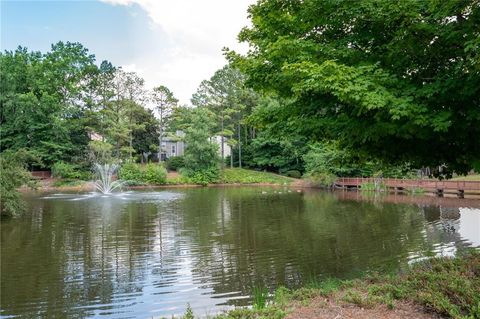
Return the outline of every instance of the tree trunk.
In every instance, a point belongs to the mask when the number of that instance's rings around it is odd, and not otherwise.
[[[242,168],[242,155],[241,144],[242,146],[241,137],[241,126],[239,123],[238,128],[238,154],[239,168]]]
[[[163,111],[161,107],[160,108],[159,113],[160,117],[159,136],[159,144],[158,159],[158,163],[161,164],[162,162],[162,151],[163,133]]]
[[[223,111],[222,109],[221,118],[221,136],[220,134],[221,140],[221,168],[223,171],[224,167],[224,135],[223,137],[224,129],[224,116]]]

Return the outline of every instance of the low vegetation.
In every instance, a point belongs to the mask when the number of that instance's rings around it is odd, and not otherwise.
[[[222,178],[222,182],[228,184],[233,184],[237,183],[242,184],[253,184],[257,183],[276,184],[289,184],[294,180],[291,178],[271,173],[237,168],[231,168],[223,170]]]
[[[433,258],[416,263],[405,271],[395,275],[370,275],[362,279],[348,280],[329,279],[322,281],[313,280],[304,287],[296,290],[291,290],[284,287],[279,287],[267,302],[265,289],[257,288],[254,292],[254,306],[250,308],[239,308],[213,317],[217,319],[252,319],[283,318],[289,313],[295,313],[295,305],[308,305],[313,298],[321,296],[333,302],[336,308],[349,305],[354,305],[364,308],[372,309],[378,306],[384,305],[389,309],[393,309],[401,302],[409,302],[422,306],[425,311],[448,317],[469,319],[480,318],[480,251],[471,249],[458,253],[456,258],[444,257]],[[327,307],[327,304],[322,305],[312,303],[308,307]],[[195,318],[190,309],[187,319]]]
[[[27,155],[29,154],[21,150],[15,152],[7,151],[0,154],[0,216],[5,217],[9,217],[17,215],[24,210],[24,204],[20,197],[20,193],[17,189],[23,185],[27,185],[33,188],[35,184],[25,166],[25,162]]]
[[[127,163],[122,166],[119,172],[119,178],[125,181],[129,185],[163,185],[167,183],[167,171],[162,165],[151,163],[144,165],[137,164],[133,163]]]

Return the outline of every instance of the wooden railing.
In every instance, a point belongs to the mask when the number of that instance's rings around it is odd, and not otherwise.
[[[428,179],[419,179],[415,180],[409,179],[403,179],[381,178],[381,183],[387,187],[392,188],[417,188],[441,190],[456,190],[471,191],[473,190],[480,191],[480,181],[461,181],[441,180],[443,181]],[[335,184],[342,187],[361,187],[362,184],[367,183],[374,183],[376,178],[365,178],[359,177],[357,178],[338,178]]]

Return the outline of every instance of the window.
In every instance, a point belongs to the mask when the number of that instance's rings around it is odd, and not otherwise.
[[[176,146],[174,143],[171,148],[171,153],[174,154],[176,153]]]

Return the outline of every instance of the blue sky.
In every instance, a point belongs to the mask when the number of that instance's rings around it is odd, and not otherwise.
[[[169,87],[183,103],[187,103],[191,95],[202,80],[210,77],[216,70],[226,64],[220,49],[225,46],[241,50],[246,49],[237,43],[236,36],[242,27],[248,24],[246,9],[253,0],[139,0],[63,1],[7,1],[1,0],[1,50],[13,50],[20,45],[33,50],[47,51],[52,43],[60,41],[80,42],[96,56],[97,61],[108,60],[128,71],[134,71],[145,78],[148,88],[162,84]]]

